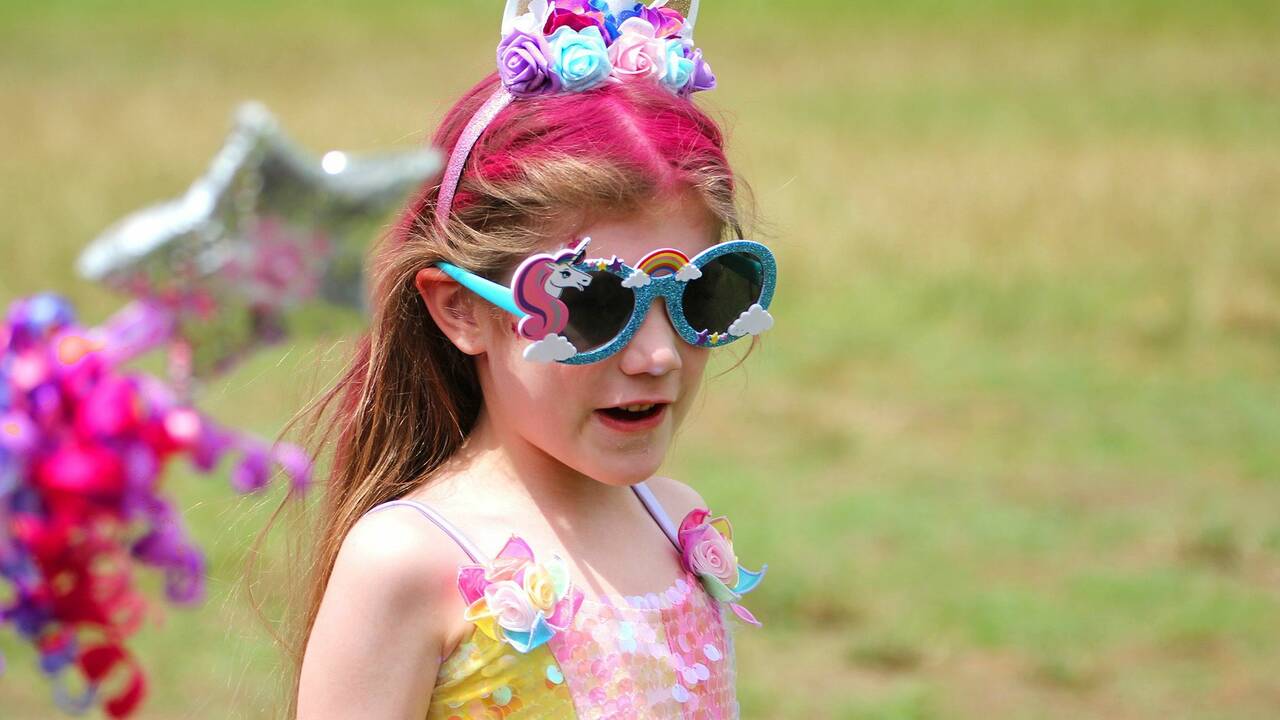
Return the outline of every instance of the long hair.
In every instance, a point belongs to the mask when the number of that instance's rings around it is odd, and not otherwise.
[[[724,137],[717,123],[687,99],[677,97],[653,82],[626,82],[584,92],[518,100],[503,108],[473,148],[464,167],[448,220],[440,227],[433,218],[440,183],[430,183],[410,202],[399,226],[382,239],[370,260],[371,320],[344,372],[289,423],[286,432],[300,421],[315,457],[333,455],[313,526],[302,529],[308,559],[296,567],[307,579],[282,641],[293,663],[289,716],[293,716],[300,661],[340,546],[354,523],[371,508],[420,487],[463,444],[484,402],[472,358],[455,347],[433,321],[414,285],[416,272],[441,259],[495,280],[522,258],[600,217],[638,211],[656,198],[692,190],[716,219],[717,242],[741,223],[736,196],[738,187],[724,152]],[[474,86],[446,114],[430,142],[448,153],[472,115],[499,86],[495,72]],[[290,500],[286,498],[258,539],[267,533]]]

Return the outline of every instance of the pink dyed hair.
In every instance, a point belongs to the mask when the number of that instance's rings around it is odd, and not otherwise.
[[[580,163],[609,165],[621,170],[632,187],[623,191],[610,187],[595,195],[586,187],[578,196],[562,198],[565,207],[617,211],[634,210],[635,199],[664,196],[691,189],[700,194],[723,228],[739,224],[734,203],[737,184],[724,152],[724,136],[717,123],[688,98],[678,97],[651,81],[603,85],[590,91],[531,98],[518,98],[502,109],[484,131],[467,157],[450,209],[449,226],[461,221],[475,230],[484,231],[467,217],[468,208],[493,198],[495,190],[539,173],[541,163],[571,158]],[[471,117],[501,84],[495,72],[470,89],[447,113],[431,139],[432,145],[450,154]],[[409,205],[400,225],[401,237],[427,234],[426,225],[433,215],[440,188],[438,180],[425,187]],[[520,209],[515,207],[495,220],[512,220]]]

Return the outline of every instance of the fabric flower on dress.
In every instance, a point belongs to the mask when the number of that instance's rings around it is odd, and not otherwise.
[[[459,568],[458,584],[461,595],[468,605],[464,617],[491,639],[506,642],[520,653],[527,653],[569,627],[583,600],[583,592],[572,586],[567,565],[557,555],[544,563],[536,563],[531,549],[523,539],[513,536],[489,564],[467,564]]]
[[[710,515],[708,509],[696,508],[688,513],[679,526],[678,539],[683,567],[698,577],[704,588],[716,600],[728,603],[733,612],[744,621],[757,626],[761,624],[750,611],[738,604],[742,596],[755,588],[761,581],[767,569],[767,564],[757,572],[749,571],[738,564],[732,545],[732,527],[724,516],[708,519]]]

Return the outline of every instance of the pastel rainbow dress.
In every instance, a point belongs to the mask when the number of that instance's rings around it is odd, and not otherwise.
[[[754,624],[753,616],[733,601],[756,584],[762,573],[747,573],[728,596],[701,574],[695,575],[681,547],[691,547],[690,533],[707,528],[705,510],[693,512],[677,530],[650,490],[642,482],[632,489],[681,556],[683,572],[666,590],[641,596],[588,598],[568,584],[567,571],[558,559],[538,564],[524,541],[515,536],[495,558],[486,557],[467,536],[430,506],[412,500],[396,500],[377,506],[371,512],[399,505],[412,507],[451,537],[473,562],[460,568],[459,582],[473,626],[470,633],[440,665],[427,718],[431,720],[566,718],[668,718],[713,719],[738,717],[733,644],[728,618],[733,613]],[[533,608],[528,598],[540,607],[532,623],[515,624]],[[513,588],[529,588],[520,598]],[[708,589],[723,597],[717,600]]]

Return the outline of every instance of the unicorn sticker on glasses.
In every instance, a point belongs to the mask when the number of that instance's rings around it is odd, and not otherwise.
[[[559,250],[555,254],[541,253],[530,256],[517,269],[512,284],[515,304],[526,314],[519,322],[517,330],[521,336],[534,342],[524,349],[523,356],[527,361],[548,362],[568,359],[579,351],[567,338],[560,334],[568,324],[569,316],[568,308],[560,298],[565,289],[585,290],[592,278],[589,274],[573,267],[582,260],[591,238],[582,239],[576,247]]]

